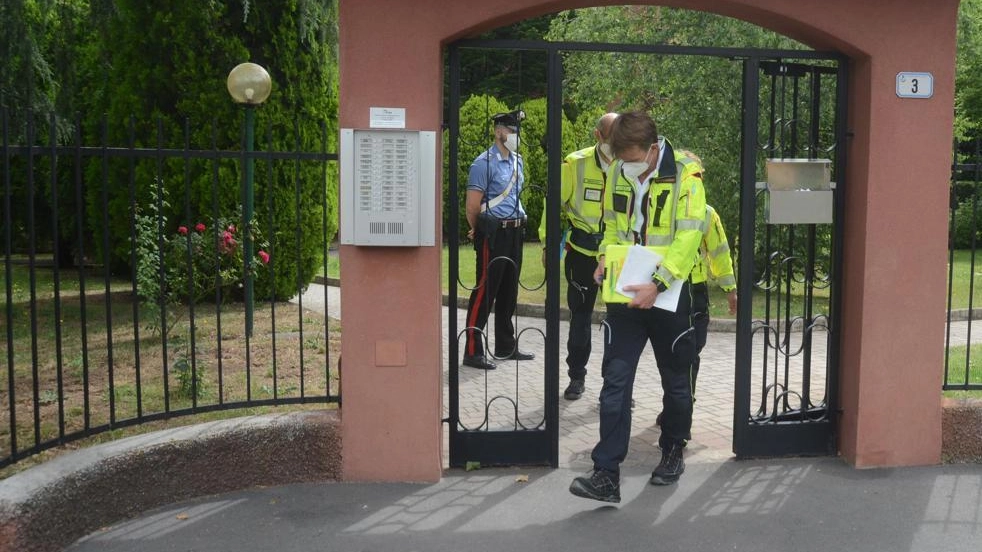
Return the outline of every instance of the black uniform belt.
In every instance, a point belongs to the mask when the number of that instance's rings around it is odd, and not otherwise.
[[[573,227],[568,238],[570,243],[585,250],[592,251],[596,251],[599,249],[599,245],[603,238],[603,233],[589,233],[581,229]]]
[[[690,279],[690,285],[693,292],[699,291],[700,292],[708,292],[708,287],[707,282],[692,283]]]
[[[523,218],[519,218],[515,219],[501,219],[500,222],[502,228],[518,228],[524,225],[525,219]]]

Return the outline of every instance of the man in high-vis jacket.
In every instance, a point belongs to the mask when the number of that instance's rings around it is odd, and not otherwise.
[[[638,361],[647,343],[652,344],[663,388],[663,421],[659,444],[663,457],[650,478],[651,485],[667,485],[676,482],[684,471],[683,448],[690,435],[692,416],[691,371],[696,352],[693,328],[689,279],[703,236],[703,222],[706,212],[701,163],[674,151],[668,140],[658,135],[656,124],[647,113],[635,111],[618,115],[611,128],[609,143],[617,161],[610,167],[604,198],[604,237],[600,245],[595,279],[601,283],[604,272],[604,255],[608,246],[638,244],[652,249],[663,258],[648,282],[624,287],[634,294],[629,303],[608,303],[605,324],[606,336],[602,372],[604,381],[600,396],[600,438],[591,455],[594,469],[590,475],[574,479],[569,489],[574,495],[609,502],[620,502],[619,467],[627,455],[631,426],[631,402]],[[658,295],[676,286],[681,292],[674,310],[653,307]]]
[[[561,217],[564,225],[565,273],[567,284],[567,304],[570,314],[566,362],[568,366],[569,383],[564,392],[564,399],[576,400],[583,396],[587,366],[591,352],[591,322],[598,290],[594,277],[597,265],[597,253],[602,236],[603,198],[607,169],[612,161],[612,155],[606,140],[611,124],[618,114],[608,113],[600,117],[593,132],[597,144],[568,154],[561,168]],[[542,216],[539,229],[539,239],[544,245],[546,236],[546,216]],[[546,259],[543,248],[543,266]]]
[[[693,394],[700,365],[700,354],[707,341],[709,321],[710,321],[709,308],[708,280],[712,279],[727,295],[729,314],[734,316],[737,311],[736,279],[728,242],[720,217],[712,206],[707,205],[704,223],[704,237],[699,250],[699,259],[691,272],[690,281],[692,285],[693,317],[696,341],[696,357],[693,364],[692,377]]]

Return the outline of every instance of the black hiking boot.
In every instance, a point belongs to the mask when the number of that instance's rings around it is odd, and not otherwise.
[[[569,385],[564,392],[564,398],[569,401],[580,399],[585,389],[585,384],[583,379],[575,379],[570,381]]]
[[[611,472],[603,470],[594,470],[589,477],[576,477],[571,484],[569,489],[572,494],[577,496],[606,502],[619,503],[621,499],[619,489],[619,479],[617,475]]]
[[[662,449],[662,455],[660,463],[653,472],[649,482],[653,485],[669,485],[678,481],[685,469],[683,454],[684,445],[680,443],[676,443]]]

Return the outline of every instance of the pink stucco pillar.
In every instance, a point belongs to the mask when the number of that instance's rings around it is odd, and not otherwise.
[[[844,458],[858,466],[935,464],[940,458],[940,393],[943,334],[947,196],[951,152],[956,0],[907,0],[788,2],[781,0],[670,0],[657,3],[704,10],[744,19],[795,38],[817,49],[838,50],[850,57],[848,163],[846,193],[839,404],[842,408],[839,446]],[[440,252],[438,248],[364,248],[345,246],[341,248],[343,333],[342,428],[345,479],[433,481],[441,476],[442,359]],[[362,0],[340,3],[340,124],[346,128],[368,127],[369,107],[406,107],[407,129],[438,130],[442,121],[442,47],[451,40],[536,15],[571,8],[622,2],[545,0],[443,1]],[[895,94],[894,78],[900,71],[928,71],[935,76],[935,95],[929,100],[901,100]],[[440,221],[441,205],[433,205],[434,215]]]

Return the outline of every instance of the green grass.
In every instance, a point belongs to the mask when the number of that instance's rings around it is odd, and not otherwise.
[[[971,250],[956,250],[953,256],[953,282],[951,288],[951,309],[965,309],[969,307],[969,300],[971,296],[973,308],[982,308],[982,252],[976,253],[973,266],[972,254]],[[522,279],[526,286],[532,286],[543,281],[544,271],[539,261],[541,248],[539,243],[529,243],[525,245]],[[466,283],[474,281],[474,252],[469,243],[460,247],[460,280]],[[727,317],[725,296],[717,289],[711,290],[712,316]],[[545,290],[544,286],[534,290],[520,289],[519,301],[537,304],[544,304]],[[329,260],[328,269],[328,277],[339,278],[340,268],[337,255],[332,255]],[[444,273],[444,288],[446,292],[448,257],[448,247],[443,247],[442,254]],[[755,296],[754,316],[763,316],[763,299]],[[827,302],[827,294],[823,291],[816,291],[816,299],[823,307]],[[800,308],[801,293],[793,296],[791,309]],[[467,292],[462,287],[459,292]]]
[[[977,252],[973,263],[972,250],[956,250],[951,265],[952,274],[951,297],[951,309],[965,309],[969,307],[969,299],[972,298],[972,308],[982,308],[982,252]]]
[[[976,384],[982,384],[982,344],[972,344],[970,350],[964,345],[950,347],[948,353],[948,365],[945,383],[949,385]],[[945,391],[945,396],[956,398],[964,398],[969,397],[982,398],[982,391]],[[966,352],[969,357],[969,367],[966,375]]]
[[[198,406],[214,405],[221,398],[225,403],[246,400],[245,372],[249,372],[253,400],[271,398],[275,384],[277,397],[299,397],[299,379],[303,378],[306,395],[321,395],[328,386],[336,393],[338,373],[327,364],[337,358],[340,345],[340,322],[300,309],[292,303],[275,303],[275,307],[266,301],[256,302],[253,337],[245,339],[243,304],[199,304],[194,311],[194,346],[192,354],[190,309],[180,305],[169,310],[177,318],[168,338],[165,358],[162,336],[147,329],[148,316],[142,304],[135,305],[130,281],[112,279],[107,289],[103,279],[87,276],[85,300],[83,305],[77,271],[62,270],[57,301],[54,289],[54,271],[50,267],[34,270],[33,294],[30,268],[18,259],[10,269],[10,301],[7,295],[8,276],[5,265],[0,265],[0,347],[4,376],[0,378],[0,458],[10,453],[12,443],[10,401],[15,411],[17,449],[22,451],[57,437],[59,409],[63,408],[66,435],[84,430],[86,399],[91,427],[148,415],[193,407],[191,393],[181,393],[178,372],[181,362],[194,357],[201,385],[198,395]],[[34,396],[38,405],[39,442],[34,434]],[[192,423],[190,418],[179,417],[174,425]],[[302,319],[304,331],[302,343],[298,331]],[[83,324],[87,354],[83,354]],[[12,374],[8,374],[8,359],[12,359]],[[222,386],[217,382],[221,362]],[[65,400],[59,405],[59,387]],[[275,362],[277,369],[273,379],[271,367]],[[111,350],[113,370],[108,369]],[[305,351],[302,365],[298,353]],[[139,430],[124,429],[125,435]],[[134,305],[139,319],[134,321]]]
[[[518,301],[525,304],[544,305],[546,296],[545,271],[541,261],[541,245],[536,242],[525,243],[523,251],[523,260]],[[459,247],[457,292],[459,297],[467,297],[476,280],[475,252],[471,244],[466,244]],[[710,286],[710,313],[712,318],[733,318],[728,312],[728,305],[725,293],[715,286]],[[801,285],[793,284],[791,298],[791,317],[799,315],[803,312],[803,297],[800,291]],[[813,313],[828,312],[828,290],[815,290],[813,302]],[[755,291],[753,311],[755,317],[764,317],[768,298],[763,291]],[[449,247],[442,247],[443,286],[444,292],[448,292]],[[340,267],[334,255],[328,267],[328,277],[339,278]],[[779,305],[776,293],[772,293],[770,298],[771,318],[781,317],[776,311]],[[564,276],[560,276],[560,305],[565,307],[566,282]],[[605,304],[598,299],[597,308],[603,310]],[[785,305],[780,303],[782,311]]]

